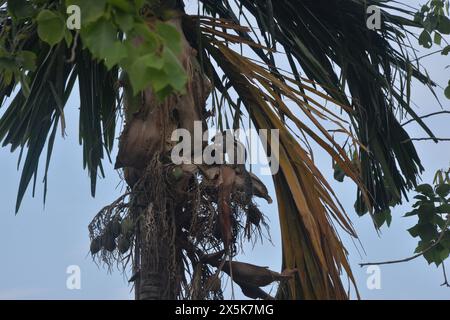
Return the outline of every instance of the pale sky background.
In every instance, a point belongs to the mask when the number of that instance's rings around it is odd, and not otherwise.
[[[49,176],[49,190],[45,209],[42,203],[43,185],[37,183],[38,191],[34,199],[28,191],[18,215],[13,214],[20,175],[17,169],[18,153],[11,154],[8,148],[0,148],[0,248],[2,264],[0,268],[0,299],[132,299],[131,287],[127,284],[127,276],[116,270],[109,274],[105,268],[96,266],[89,254],[89,240],[87,226],[95,214],[105,205],[116,199],[122,192],[119,176],[111,164],[105,164],[107,177],[98,181],[96,199],[90,197],[89,179],[86,172],[82,170],[82,150],[78,143],[78,98],[73,94],[65,109],[68,135],[64,140],[60,138],[56,140]],[[350,215],[366,252],[360,256],[349,238],[343,235],[343,239],[350,253],[350,261],[363,299],[450,299],[450,289],[439,286],[443,281],[442,270],[428,264],[422,257],[410,262],[396,265],[381,266],[381,290],[369,290],[366,285],[367,276],[366,269],[358,266],[359,262],[391,260],[411,256],[417,243],[406,230],[416,223],[414,218],[402,218],[403,214],[410,210],[411,204],[406,203],[393,210],[393,221],[390,228],[383,228],[381,236],[377,235],[368,216],[359,219],[352,208],[355,198],[355,186],[349,182],[337,183],[331,178],[330,182]],[[268,205],[261,202],[261,209],[269,218],[273,245],[267,242],[252,249],[250,245],[238,260],[271,267],[274,271],[281,268],[281,250],[276,203]],[[437,169],[450,167],[450,143],[417,142],[416,146],[426,169],[422,179],[426,182],[431,182]],[[447,56],[434,55],[423,60],[432,78],[443,87],[450,78],[450,69],[444,67],[450,63]],[[427,88],[414,84],[412,94],[419,115],[441,110],[439,105]],[[450,138],[450,115],[427,118],[427,123],[437,136]],[[66,268],[70,265],[78,265],[81,269],[81,290],[67,290],[66,285]],[[332,177],[331,160],[319,154],[316,158],[317,165],[323,170],[325,177]],[[424,137],[425,133],[413,124],[408,127],[411,137]],[[450,102],[443,97],[442,90],[438,88],[439,96],[445,109],[450,109]],[[275,193],[269,179],[265,180],[274,199]],[[242,298],[239,288],[235,286],[236,298]],[[228,284],[225,297],[231,297]],[[408,1],[412,6],[419,1]],[[447,268],[450,274],[450,265],[447,261]],[[0,115],[5,111],[1,108]]]

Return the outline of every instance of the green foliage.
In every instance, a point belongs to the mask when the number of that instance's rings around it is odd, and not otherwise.
[[[117,40],[117,31],[112,21],[103,18],[102,18],[84,27],[81,32],[83,43],[89,49],[93,56],[104,60],[106,66],[110,69],[116,65],[127,56],[127,50],[119,40]]]
[[[38,15],[36,19],[38,26],[37,31],[40,38],[51,46],[55,45],[63,40],[66,32],[65,25],[65,21],[63,16],[58,12],[47,10],[42,10]]]
[[[442,35],[450,35],[450,21],[449,17],[450,11],[450,0],[430,0],[424,5],[422,7],[420,11],[415,14],[415,22],[419,23],[424,28],[418,39],[420,45],[428,49],[432,47],[433,43],[439,46],[443,46],[442,42],[444,39]],[[442,55],[448,55],[450,51],[450,45],[446,40],[446,45],[441,52]],[[447,98],[450,99],[450,80],[444,93]],[[431,37],[434,32],[434,38]]]
[[[144,17],[142,10],[155,2],[151,0],[62,0],[58,1],[44,0],[10,0],[1,2],[0,13],[0,107],[6,98],[12,96],[8,108],[0,120],[0,140],[3,146],[11,145],[11,150],[21,149],[20,162],[23,166],[16,207],[17,211],[28,186],[33,180],[33,193],[42,151],[47,147],[44,177],[45,191],[47,186],[47,174],[58,125],[63,133],[65,128],[64,107],[77,81],[80,99],[80,142],[83,146],[83,163],[91,179],[91,191],[94,196],[97,177],[103,174],[102,161],[106,153],[109,158],[114,142],[116,118],[119,104],[119,69],[128,74],[133,95],[150,86],[161,100],[173,92],[183,92],[187,77],[177,57],[181,50],[180,35],[174,26],[165,21],[155,22],[155,12],[147,11]],[[81,8],[81,30],[69,30],[65,24],[68,18],[67,9],[72,4]],[[168,18],[172,16],[158,6],[159,13]]]
[[[7,1],[8,14],[12,19],[14,28],[19,28],[19,32],[26,29],[30,31],[36,30],[40,40],[51,46],[56,46],[65,39],[69,45],[73,36],[72,32],[66,28],[66,7],[73,5],[79,6],[81,10],[81,26],[80,35],[83,46],[88,49],[94,58],[104,62],[108,70],[118,66],[129,74],[133,82],[133,90],[135,94],[151,85],[161,100],[173,91],[183,91],[186,80],[186,76],[178,61],[177,56],[181,50],[180,36],[175,27],[167,23],[159,22],[153,28],[148,26],[139,11],[146,1],[136,0],[66,0],[64,5],[57,2],[33,0]],[[0,55],[3,59],[0,68],[1,73],[7,73],[2,77],[5,86],[21,78],[17,75],[20,67],[7,60],[20,53],[20,48],[14,48],[8,52],[7,47],[2,45]],[[12,30],[5,29],[0,37],[0,43],[4,43],[8,35],[17,40],[17,35],[11,34]],[[133,63],[137,60],[143,63],[140,68]],[[22,25],[25,21],[29,26]],[[11,76],[16,73],[16,77]]]
[[[15,20],[20,21],[24,20],[25,19],[33,17],[36,13],[36,9],[30,1],[24,0],[17,0],[13,1],[7,1],[7,4],[8,10],[10,14]]]
[[[82,27],[80,35],[84,46],[89,49],[94,57],[105,62],[108,69],[118,66],[128,74],[132,82],[134,95],[150,85],[161,100],[174,91],[182,91],[186,82],[186,77],[177,57],[181,50],[180,34],[171,24],[159,22],[154,28],[149,28],[144,20],[139,14],[139,3],[143,1],[113,0],[102,0],[98,1],[82,0],[66,0],[66,5],[77,5],[81,8],[82,16]]]
[[[444,93],[447,98],[450,99],[450,81],[449,79],[448,85],[445,90]]]
[[[450,229],[448,224],[448,220],[450,216],[450,181],[447,176],[444,180],[444,173],[440,170],[436,175],[435,180],[436,186],[434,187],[428,184],[419,185],[416,189],[417,195],[413,198],[417,200],[413,205],[413,210],[405,214],[405,218],[415,216],[418,220],[417,224],[408,230],[412,237],[420,239],[415,250],[416,253],[422,253],[429,264],[434,263],[438,266],[444,262],[448,257],[450,252]]]
[[[387,226],[390,227],[392,220],[392,216],[390,208],[382,211],[374,213],[374,221],[377,228],[380,228],[386,223]]]
[[[433,42],[431,35],[434,33],[434,43],[441,46],[442,34],[449,35],[450,33],[450,20],[447,16],[449,15],[449,0],[430,0],[427,4],[423,5],[420,11],[416,13],[415,17],[415,21],[424,27],[424,29],[419,39],[419,43],[428,49],[432,46]]]

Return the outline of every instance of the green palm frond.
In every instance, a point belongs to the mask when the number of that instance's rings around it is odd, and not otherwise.
[[[27,26],[27,32],[18,45],[23,50],[34,53],[37,57],[37,69],[28,73],[24,81],[30,85],[15,87],[13,82],[6,87],[2,86],[0,100],[3,104],[9,96],[10,102],[0,121],[0,140],[3,146],[10,145],[12,151],[20,149],[19,165],[24,154],[24,159],[16,206],[17,212],[29,184],[33,179],[33,195],[36,182],[40,157],[47,146],[44,180],[45,195],[47,188],[47,174],[58,126],[60,124],[64,132],[64,109],[70,95],[78,83],[80,102],[80,142],[83,146],[83,159],[84,167],[88,169],[91,180],[91,193],[95,196],[95,187],[98,174],[103,174],[102,163],[105,150],[108,155],[113,146],[115,135],[115,123],[117,107],[116,99],[117,93],[118,69],[108,71],[104,65],[94,60],[88,51],[82,49],[81,42],[76,46],[77,50],[74,61],[68,61],[72,54],[72,48],[68,48],[65,42],[61,42],[56,46],[51,48],[39,41],[35,26]]]

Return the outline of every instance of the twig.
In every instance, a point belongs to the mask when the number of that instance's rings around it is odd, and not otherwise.
[[[69,60],[66,61],[69,63],[73,63],[75,61],[76,55],[76,51],[78,40],[79,35],[79,31],[76,31],[71,50],[71,56]]]
[[[440,285],[443,286],[450,287],[450,285],[447,278],[446,271],[444,263],[442,263],[442,266],[444,278],[444,283]]]
[[[441,114],[450,114],[450,111],[438,111],[440,112],[436,112],[432,113],[419,117],[420,119],[424,119],[429,117]],[[400,125],[403,126],[404,126],[412,122],[416,121],[416,119],[411,119]]]
[[[450,141],[450,138],[437,138],[429,137],[426,137],[422,138],[415,138],[407,139],[401,142],[402,143],[406,143],[412,141],[423,141],[432,140],[437,143],[437,142],[442,141]]]
[[[375,265],[380,265],[393,264],[407,262],[415,259],[423,255],[432,249],[437,245],[438,245],[443,238],[446,231],[450,222],[450,214],[447,214],[447,218],[445,226],[443,227],[439,236],[436,242],[435,242],[430,246],[426,249],[419,253],[410,257],[404,259],[388,261],[373,263],[359,263],[360,267]]]
[[[106,206],[99,211],[93,219],[89,225],[90,227],[93,226],[94,222],[105,212],[112,210],[114,208],[119,206],[120,202],[122,202],[125,198],[131,194],[131,192],[126,192],[126,193],[122,195],[109,205]]]
[[[433,52],[432,52],[424,55],[413,60],[410,62],[418,61],[424,58],[435,54],[443,52],[441,51],[443,50],[438,50]]]

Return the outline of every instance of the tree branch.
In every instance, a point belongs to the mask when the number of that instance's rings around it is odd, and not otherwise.
[[[412,141],[425,141],[432,140],[436,142],[437,143],[441,141],[441,142],[450,141],[450,138],[437,138],[429,137],[426,137],[422,138],[415,138],[407,139],[403,141],[400,142],[402,143],[406,143]]]
[[[450,285],[448,281],[447,274],[446,276],[446,271],[444,263],[442,264],[444,279],[444,283],[440,285],[443,286],[450,287]]]
[[[419,117],[420,119],[424,119],[429,117],[441,114],[450,114],[450,111],[438,111],[440,112],[436,112],[432,113]],[[416,119],[411,119],[400,125],[403,126],[404,126],[412,122],[416,121]]]
[[[410,257],[404,259],[388,261],[373,263],[359,263],[360,267],[368,266],[373,265],[380,265],[393,264],[407,262],[415,259],[421,256],[429,251],[439,244],[441,240],[442,240],[450,222],[450,214],[447,214],[447,219],[445,225],[442,229],[440,234],[436,242],[435,242],[430,246],[426,249],[419,253]]]

